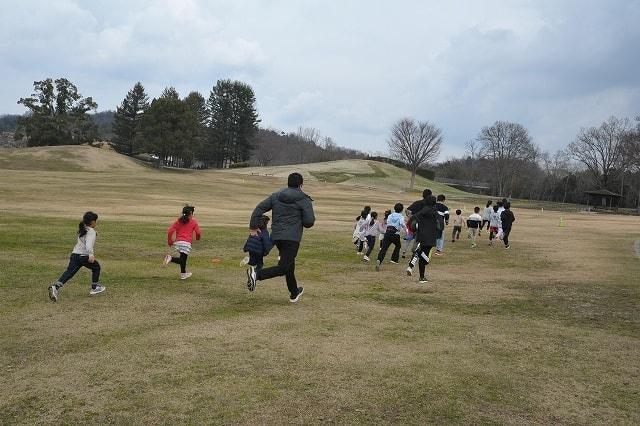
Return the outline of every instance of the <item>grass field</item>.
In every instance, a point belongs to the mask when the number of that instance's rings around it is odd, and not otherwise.
[[[633,246],[640,237],[640,219],[516,208],[511,250],[491,249],[484,243],[472,250],[465,241],[446,245],[447,256],[432,261],[429,284],[422,286],[402,273],[403,265],[386,264],[379,274],[354,253],[350,242],[352,221],[365,202],[381,212],[397,201],[410,202],[417,196],[383,188],[385,177],[369,176],[383,183],[376,191],[309,179],[304,188],[314,199],[318,225],[305,233],[296,273],[306,291],[298,304],[290,304],[283,278],[260,283],[255,293],[246,291],[243,269],[239,267],[248,217],[257,202],[283,185],[283,178],[224,172],[174,172],[149,169],[110,153],[96,160],[92,150],[72,155],[60,147],[54,154],[70,166],[41,164],[47,153],[15,159],[16,152],[0,151],[0,316],[0,424],[69,423],[165,424],[186,423],[266,424],[300,423],[421,424],[435,423],[480,424],[638,424],[640,420],[640,263]],[[45,289],[64,270],[81,214],[90,208],[99,214],[97,254],[107,292],[95,297],[88,297],[89,272],[82,271],[62,289],[59,303],[50,303]],[[160,260],[166,252],[165,230],[186,202],[194,203],[204,234],[188,262],[194,277],[180,282],[176,267],[160,268]],[[449,208],[472,207],[470,195],[451,191]],[[92,161],[115,164],[95,172],[85,170]],[[363,166],[352,174],[376,174]],[[567,226],[557,227],[561,214]],[[275,263],[275,253],[266,262]]]

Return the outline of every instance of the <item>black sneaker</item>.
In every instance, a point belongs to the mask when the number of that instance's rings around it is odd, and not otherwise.
[[[300,297],[303,293],[303,287],[299,287],[297,288],[298,292],[296,298],[290,297],[290,302],[295,303],[299,300]]]

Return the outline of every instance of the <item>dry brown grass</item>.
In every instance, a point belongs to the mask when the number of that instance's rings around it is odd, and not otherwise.
[[[640,354],[640,261],[635,257],[633,243],[640,238],[639,218],[572,214],[516,208],[512,251],[485,246],[471,249],[465,240],[446,246],[447,256],[435,259],[430,267],[431,282],[423,288],[403,273],[403,267],[385,264],[380,274],[354,254],[350,242],[351,222],[364,203],[381,212],[397,201],[410,202],[413,198],[383,191],[361,191],[348,187],[310,182],[304,188],[315,198],[318,226],[306,232],[297,270],[306,292],[299,305],[288,304],[283,280],[259,283],[255,294],[246,292],[238,262],[251,207],[283,182],[282,178],[249,177],[227,172],[181,173],[143,169],[130,171],[82,172],[0,170],[0,269],[0,318],[3,324],[0,346],[0,423],[118,423],[122,424],[227,423],[240,424],[329,423],[423,424],[432,423],[582,424],[599,423],[637,424],[639,420]],[[63,269],[78,217],[89,207],[100,214],[98,253],[108,291],[98,299],[86,296],[86,274],[80,273],[64,290],[58,305],[46,301],[46,285]],[[193,202],[205,235],[189,261],[194,277],[185,283],[176,279],[176,270],[158,268],[158,259],[164,252],[164,230],[185,202]],[[448,205],[471,207],[468,200],[453,200]],[[222,258],[221,264],[211,264],[212,256]],[[557,227],[562,214],[566,227]]]

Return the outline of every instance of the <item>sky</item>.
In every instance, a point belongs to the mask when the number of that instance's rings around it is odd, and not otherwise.
[[[431,1],[335,0],[203,1],[193,0],[116,0],[56,1],[0,0],[0,114],[26,112],[17,99],[31,95],[34,81],[63,77],[73,82],[83,96],[93,96],[99,111],[115,110],[134,83],[140,80],[151,98],[158,96],[166,86],[174,86],[183,97],[195,89],[207,97],[218,79],[236,79],[250,84],[255,92],[262,126],[290,132],[301,126],[314,127],[340,145],[371,153],[386,153],[389,131],[394,122],[404,117],[430,122],[442,129],[444,140],[439,161],[465,154],[465,144],[476,136],[482,127],[500,120],[517,122],[525,126],[542,150],[553,152],[572,142],[581,127],[597,126],[612,115],[631,118],[640,114],[640,0]]]

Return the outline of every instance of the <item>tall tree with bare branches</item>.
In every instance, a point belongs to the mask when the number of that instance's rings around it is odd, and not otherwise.
[[[630,122],[627,118],[621,119],[612,116],[598,127],[592,127],[585,129],[581,129],[574,142],[569,145],[568,150],[572,157],[583,164],[597,183],[604,188],[608,186],[612,177],[621,168],[624,157],[624,143],[631,130]]]
[[[480,144],[480,154],[494,165],[494,195],[504,196],[509,195],[518,165],[535,161],[539,155],[537,147],[532,141],[525,127],[517,123],[497,121],[491,126],[485,127],[481,130],[476,139]]]
[[[418,169],[432,161],[438,157],[443,139],[441,130],[433,124],[427,121],[423,122],[418,121],[408,118],[402,118],[392,126],[390,137],[387,142],[390,150],[391,156],[406,164],[411,174],[411,178],[409,190],[413,190],[415,182],[415,177]]]

